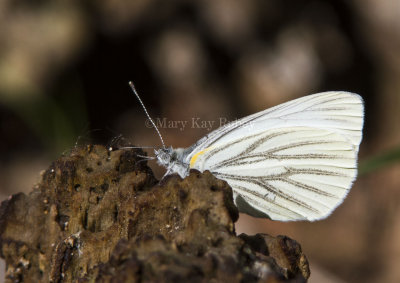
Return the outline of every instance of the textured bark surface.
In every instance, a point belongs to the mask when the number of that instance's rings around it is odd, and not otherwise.
[[[159,183],[154,177],[152,172],[136,154],[145,154],[139,150],[120,150],[110,151],[100,145],[74,149],[70,154],[57,159],[43,174],[42,180],[29,195],[17,194],[2,203],[0,209],[0,240],[1,256],[7,261],[6,280],[10,282],[178,282],[257,282],[306,281],[310,274],[307,260],[300,247],[294,240],[284,236],[273,237],[265,234],[236,236],[234,224],[238,217],[238,212],[233,202],[231,189],[226,182],[217,179],[208,172],[202,173],[191,171],[190,176],[182,180],[178,175],[169,176]]]

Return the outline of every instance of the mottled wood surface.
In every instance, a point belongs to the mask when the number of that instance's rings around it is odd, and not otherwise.
[[[143,155],[142,150],[108,150],[101,146],[88,146],[75,149],[52,163],[42,176],[41,182],[27,195],[22,193],[14,195],[2,203],[0,209],[0,240],[1,256],[6,262],[6,281],[11,282],[107,282],[223,282],[280,282],[290,280],[303,283],[310,275],[308,263],[298,243],[285,236],[274,237],[264,234],[236,236],[234,223],[238,218],[238,212],[233,203],[231,188],[223,181],[217,179],[208,172],[202,174],[194,170],[184,181],[176,175],[168,176],[159,183],[154,177],[152,172],[137,154]]]

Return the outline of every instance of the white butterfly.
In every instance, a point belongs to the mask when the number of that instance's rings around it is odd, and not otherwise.
[[[336,92],[332,91],[305,96],[243,118],[238,121],[225,125],[210,133],[188,148],[162,148],[154,151],[159,163],[167,168],[167,174],[177,173],[184,179],[192,168],[201,171],[208,170],[217,177],[224,180],[232,187],[234,200],[240,211],[256,217],[267,217],[274,220],[286,221],[307,220],[311,221],[326,218],[345,198],[357,174],[357,156],[362,136],[363,119],[364,113],[362,99],[359,95],[347,92]]]

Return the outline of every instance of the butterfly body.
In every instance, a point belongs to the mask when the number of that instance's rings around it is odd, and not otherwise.
[[[254,114],[223,126],[205,136],[189,148],[183,149],[163,148],[155,151],[159,164],[167,168],[167,174],[177,173],[184,179],[192,168],[201,171],[208,170],[217,177],[226,181],[233,188],[234,200],[240,211],[258,217],[266,217],[280,221],[308,220],[312,221],[325,218],[343,201],[357,175],[357,157],[363,126],[363,101],[359,95],[346,92],[326,92],[303,97]]]

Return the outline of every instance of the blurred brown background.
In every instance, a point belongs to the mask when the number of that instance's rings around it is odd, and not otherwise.
[[[145,126],[146,117],[128,86],[128,80],[133,81],[153,117],[173,121],[189,121],[184,129],[163,126],[160,130],[167,144],[176,147],[187,147],[210,130],[192,124],[192,119],[199,121],[215,121],[211,130],[218,127],[221,119],[232,120],[300,96],[327,90],[345,90],[359,93],[364,98],[366,106],[366,122],[360,156],[361,174],[346,200],[328,219],[313,223],[281,223],[241,216],[237,228],[238,232],[255,233],[285,234],[299,241],[310,261],[312,270],[311,282],[400,282],[400,193],[399,189],[400,101],[400,1],[392,0],[311,1],[267,0],[219,0],[173,1],[151,0],[124,1],[120,0],[88,1],[20,1],[2,0],[0,8],[0,201],[19,191],[28,192],[40,177],[40,171],[48,167],[51,160],[75,146],[92,142],[112,145],[116,137],[123,135],[123,142],[146,146],[159,146],[160,142],[154,131]],[[149,164],[161,177],[164,171],[153,163]]]

